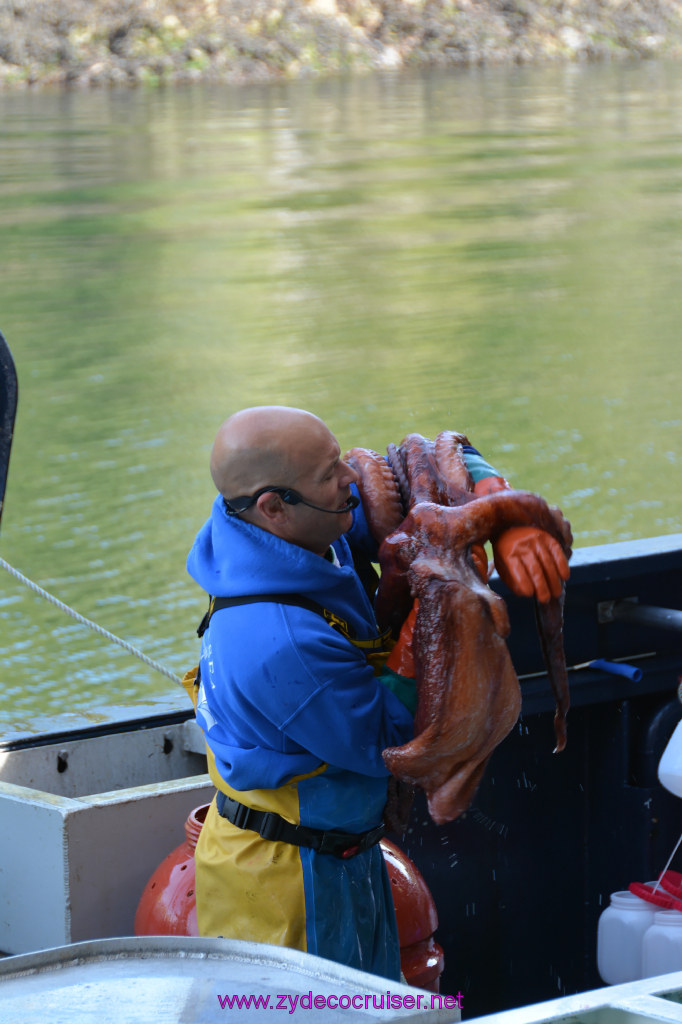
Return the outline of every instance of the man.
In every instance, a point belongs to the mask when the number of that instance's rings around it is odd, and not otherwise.
[[[188,571],[207,593],[220,599],[203,634],[197,719],[207,738],[210,776],[219,791],[209,810],[195,854],[199,932],[290,946],[389,978],[399,979],[399,949],[391,892],[379,844],[388,775],[380,752],[410,740],[416,699],[414,682],[389,672],[376,676],[365,655],[380,643],[372,605],[353,567],[351,544],[371,551],[373,544],[354,491],[357,475],[342,459],[338,443],[324,423],[306,411],[282,407],[244,409],[221,425],[211,454],[211,474],[219,492],[210,518],[198,535],[188,559]],[[542,538],[523,536],[506,559],[524,586],[548,595],[561,586],[560,573]],[[501,487],[494,471],[471,449],[468,466],[484,487]]]

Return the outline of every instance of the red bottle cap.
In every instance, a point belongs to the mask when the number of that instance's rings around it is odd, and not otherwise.
[[[677,899],[668,892],[659,887],[656,891],[649,885],[639,882],[632,882],[628,887],[629,891],[644,900],[665,909],[669,909],[682,910],[682,900]]]
[[[668,892],[677,898],[682,898],[682,874],[676,871],[668,870],[663,875],[660,882],[661,886]]]

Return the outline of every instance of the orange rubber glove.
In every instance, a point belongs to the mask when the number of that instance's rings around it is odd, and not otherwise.
[[[567,560],[560,545],[549,533],[532,526],[516,526],[505,530],[493,543],[495,565],[502,580],[516,595],[528,597],[534,596],[542,603],[548,602],[552,597],[557,598],[561,595],[563,583],[569,578],[570,572]]]
[[[518,596],[535,596],[542,604],[561,595],[563,582],[569,578],[570,572],[567,560],[558,542],[546,532],[531,526],[517,526],[507,530],[492,544],[496,570],[504,582]],[[474,487],[474,492],[478,497],[511,488],[504,477],[491,476],[479,480]]]
[[[419,603],[416,599],[412,608],[401,629],[399,637],[386,662],[386,667],[403,676],[414,678],[415,669],[412,651],[413,632]]]
[[[510,486],[505,478],[497,476],[490,476],[477,481],[474,486],[474,493],[478,497],[504,490],[511,490]]]

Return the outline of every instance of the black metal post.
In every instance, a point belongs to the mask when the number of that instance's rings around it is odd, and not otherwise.
[[[0,521],[2,515],[11,448],[18,396],[18,388],[16,371],[13,358],[4,336],[0,332]]]

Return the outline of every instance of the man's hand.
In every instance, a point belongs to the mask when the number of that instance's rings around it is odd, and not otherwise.
[[[516,595],[528,597],[534,596],[542,603],[548,602],[552,597],[557,598],[561,595],[563,583],[569,578],[570,572],[567,560],[559,544],[550,534],[535,527],[527,526],[516,526],[504,531],[493,544],[495,565],[502,580]]]

